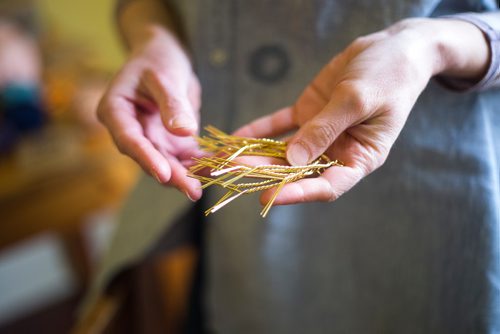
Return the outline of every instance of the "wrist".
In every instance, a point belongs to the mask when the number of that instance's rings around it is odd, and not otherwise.
[[[461,20],[449,19],[411,18],[396,23],[392,28],[414,37],[418,42],[418,48],[420,55],[425,58],[429,66],[430,76],[442,75],[470,80],[478,80],[484,75],[487,70],[490,54],[487,40],[481,30],[472,24]]]
[[[490,59],[490,52],[487,39],[479,28],[468,22],[455,19],[431,19],[429,25],[424,29],[428,29],[430,48],[437,59],[433,74],[473,81],[478,81],[483,77],[487,70]]]
[[[165,45],[174,45],[179,48],[182,48],[182,45],[177,36],[171,31],[162,24],[152,23],[147,23],[133,29],[127,36],[127,43],[130,49],[131,53],[138,52],[136,51],[143,49],[147,45],[153,43],[162,43]]]
[[[174,23],[172,15],[164,5],[154,0],[145,0],[141,1],[133,1],[126,5],[120,12],[118,19],[118,25],[121,32],[128,47],[133,50],[140,48],[145,44],[154,39],[163,38],[171,40],[180,45],[182,45],[179,34],[179,30]]]

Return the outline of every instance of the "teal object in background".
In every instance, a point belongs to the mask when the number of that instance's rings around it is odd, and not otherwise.
[[[3,115],[4,123],[9,123],[15,128],[21,132],[27,131],[40,128],[45,123],[45,114],[40,93],[40,89],[37,85],[25,84],[12,84],[3,88],[0,92],[0,110]]]
[[[0,154],[10,151],[14,146],[22,133],[32,131],[42,127],[46,119],[40,92],[40,88],[36,85],[32,84],[10,84],[0,89]]]

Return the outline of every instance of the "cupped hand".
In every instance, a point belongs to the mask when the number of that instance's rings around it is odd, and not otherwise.
[[[415,102],[433,74],[438,60],[430,50],[424,35],[411,27],[415,21],[400,23],[385,30],[357,39],[327,64],[305,89],[294,105],[254,121],[237,131],[236,135],[254,137],[273,137],[282,135],[294,129],[299,129],[288,141],[287,160],[293,165],[305,165],[325,153],[332,159],[338,159],[344,163],[345,167],[330,167],[320,177],[301,180],[284,186],[274,204],[289,204],[314,201],[333,201],[384,163]],[[261,196],[263,204],[268,201],[274,190],[270,189]]]
[[[189,164],[192,156],[198,154],[197,145],[192,136],[198,133],[200,98],[200,85],[192,69],[189,58],[177,39],[164,30],[159,29],[154,31],[148,39],[132,50],[130,58],[113,80],[101,101],[98,110],[99,118],[109,131],[119,150],[133,159],[147,172],[163,184],[175,186],[193,200],[198,199],[201,195],[200,185],[198,181],[188,177],[186,168]]]

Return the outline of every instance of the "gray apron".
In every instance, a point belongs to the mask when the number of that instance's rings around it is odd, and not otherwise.
[[[461,94],[446,90],[432,81],[417,102],[385,165],[334,203],[315,203],[273,208],[265,221],[259,215],[260,207],[256,197],[241,198],[206,219],[207,259],[205,281],[205,309],[208,329],[216,333],[500,333],[500,327],[500,144],[500,97],[498,92]],[[495,10],[494,1],[380,0],[376,1],[224,0],[190,1],[173,1],[183,19],[203,89],[202,123],[230,130],[293,102],[311,79],[331,58],[358,36],[379,30],[404,17],[441,15],[469,11]],[[186,202],[175,191],[162,189],[145,180],[132,196],[121,229],[136,230],[134,245],[120,243],[126,236],[118,230],[114,248],[127,248],[124,255],[112,249],[94,291],[98,290],[110,275],[131,258],[137,259],[169,224],[165,219],[176,216]],[[138,220],[131,210],[147,211],[152,221]],[[207,193],[208,202],[214,202],[220,194]],[[148,203],[154,197],[164,204]]]

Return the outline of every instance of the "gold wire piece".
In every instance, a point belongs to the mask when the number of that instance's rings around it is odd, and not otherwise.
[[[208,135],[196,138],[201,149],[214,155],[208,157],[194,158],[195,163],[189,170],[188,176],[199,180],[202,184],[202,189],[212,186],[218,186],[227,190],[226,194],[219,199],[212,207],[205,211],[205,216],[215,212],[242,195],[277,188],[260,213],[262,217],[266,216],[284,185],[308,177],[319,176],[328,168],[332,166],[343,166],[343,163],[337,160],[331,160],[324,154],[310,164],[303,166],[296,166],[272,164],[252,166],[234,160],[242,156],[255,156],[277,158],[286,162],[286,142],[265,138],[249,138],[230,135],[212,126],[205,127]],[[208,176],[203,172],[208,170]]]

